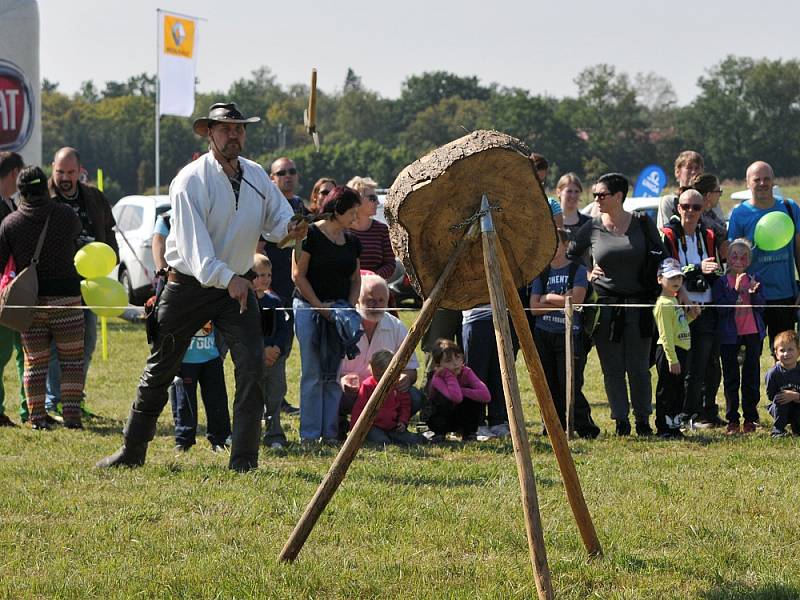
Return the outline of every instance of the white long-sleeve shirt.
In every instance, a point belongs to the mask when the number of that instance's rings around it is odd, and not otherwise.
[[[241,183],[237,209],[232,186],[220,163],[208,152],[182,169],[171,183],[169,193],[172,210],[171,229],[167,237],[165,258],[170,267],[184,274],[193,276],[205,287],[226,288],[234,275],[242,275],[252,268],[255,249],[260,235],[265,234],[278,239],[286,235],[289,221],[293,213],[284,197],[262,168],[255,162],[239,157],[239,162],[244,178],[267,198],[263,200],[244,179]]]

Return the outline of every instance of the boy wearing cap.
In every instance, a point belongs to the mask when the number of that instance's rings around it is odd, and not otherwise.
[[[680,428],[682,420],[680,414],[684,401],[684,376],[688,351],[691,346],[691,336],[689,325],[690,318],[678,303],[676,296],[682,285],[684,277],[679,262],[673,258],[668,258],[661,263],[658,273],[658,281],[661,286],[662,291],[656,302],[653,312],[658,331],[658,337],[655,356],[658,376],[656,391],[656,426],[659,437],[666,439],[683,437]]]

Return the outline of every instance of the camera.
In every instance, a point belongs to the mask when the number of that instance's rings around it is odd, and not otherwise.
[[[709,284],[701,270],[696,265],[692,264],[683,267],[682,269],[684,277],[686,290],[690,292],[706,292],[709,288]]]

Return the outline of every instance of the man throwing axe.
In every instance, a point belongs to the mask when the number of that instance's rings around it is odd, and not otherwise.
[[[155,434],[157,420],[168,399],[167,389],[178,370],[191,338],[206,322],[211,321],[229,346],[235,367],[235,396],[233,406],[233,432],[229,468],[242,472],[257,468],[263,401],[261,377],[263,345],[259,307],[250,283],[254,250],[261,234],[271,234],[279,239],[287,234],[299,240],[305,236],[307,224],[290,222],[292,212],[283,195],[258,164],[240,156],[246,140],[246,125],[261,120],[257,117],[245,118],[233,103],[217,103],[211,106],[208,117],[197,119],[194,124],[194,132],[208,139],[209,152],[183,168],[171,183],[169,192],[172,210],[172,226],[166,241],[166,260],[169,266],[168,280],[151,318],[151,349],[124,432],[122,449],[96,463],[100,467],[144,465],[147,446]]]

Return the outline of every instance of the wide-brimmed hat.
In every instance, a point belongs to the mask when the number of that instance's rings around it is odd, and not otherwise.
[[[215,103],[210,107],[208,117],[199,118],[194,121],[193,128],[194,132],[203,137],[207,137],[209,126],[211,122],[246,124],[260,122],[260,117],[244,117],[234,102],[226,103]]]

